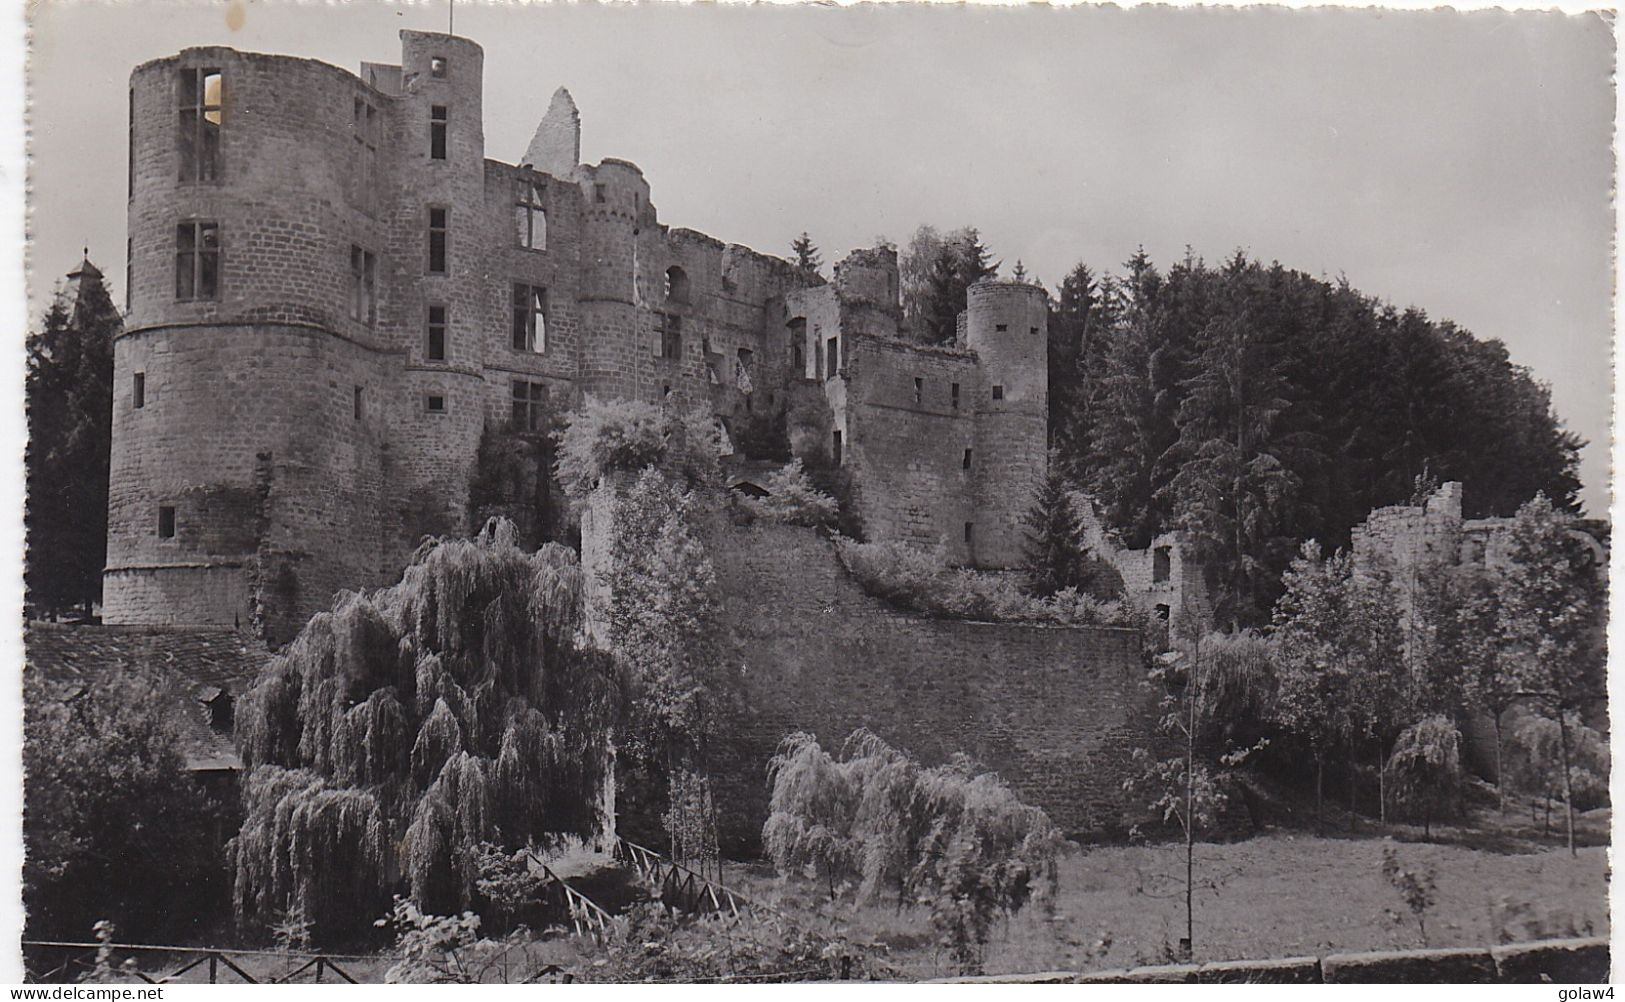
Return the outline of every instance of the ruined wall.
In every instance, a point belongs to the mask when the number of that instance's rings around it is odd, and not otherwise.
[[[746,528],[717,525],[708,536],[724,603],[724,658],[740,669],[745,697],[717,752],[724,775],[721,784],[725,839],[736,848],[753,844],[765,819],[768,789],[764,768],[780,739],[795,730],[809,730],[832,750],[854,729],[864,727],[931,764],[957,752],[966,752],[1008,780],[1026,801],[1042,806],[1067,833],[1112,832],[1133,809],[1122,790],[1133,748],[1151,739],[1152,727],[1138,635],[1126,629],[1068,628],[936,620],[898,613],[862,592],[840,565],[831,545],[809,529],[764,525]]]

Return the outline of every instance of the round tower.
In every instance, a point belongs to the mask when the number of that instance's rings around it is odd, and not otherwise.
[[[983,280],[967,290],[966,345],[977,354],[980,379],[975,407],[976,441],[973,463],[975,513],[967,533],[972,562],[981,567],[1000,568],[1020,566],[1025,560],[1021,523],[1047,470],[1047,296],[1041,288],[1025,283]]]
[[[478,432],[447,436],[434,428],[393,450],[387,430],[421,399],[410,359],[423,336],[428,217],[410,198],[438,202],[472,225],[483,202],[474,193],[483,169],[477,46],[460,39],[407,32],[401,85],[386,93],[335,67],[309,60],[202,47],[141,65],[130,76],[130,180],[131,310],[115,349],[115,396],[104,617],[109,623],[188,623],[262,628],[272,640],[286,639],[339,589],[380,585],[398,573],[404,553],[379,514],[410,504],[440,453],[473,454]],[[433,105],[447,107],[447,165],[429,169]],[[486,329],[472,303],[457,311],[470,334]],[[478,256],[471,244],[461,256],[470,270]]]
[[[639,167],[627,161],[607,159],[595,167],[584,168],[581,188],[585,205],[580,262],[580,306],[583,340],[581,387],[584,393],[605,397],[660,399],[659,366],[674,367],[679,363],[661,356],[661,332],[654,328],[653,314],[638,308],[649,304],[659,291],[642,288],[638,279],[641,227],[653,223],[649,202],[649,187]],[[686,351],[682,336],[678,331],[678,344]]]

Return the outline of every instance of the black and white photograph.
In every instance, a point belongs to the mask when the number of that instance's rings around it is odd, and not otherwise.
[[[0,647],[16,695],[1,733],[10,799],[3,981],[104,990],[239,984],[1530,984],[1552,999],[1611,999],[1609,619],[1613,456],[1617,10],[969,4],[196,0],[16,0],[15,158],[0,158],[17,229],[8,228],[9,607],[21,615]]]

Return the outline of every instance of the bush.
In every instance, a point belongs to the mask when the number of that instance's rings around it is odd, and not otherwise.
[[[635,400],[602,401],[589,397],[581,409],[569,415],[559,444],[556,465],[557,477],[571,495],[579,498],[592,490],[606,472],[635,472],[650,466],[661,466],[692,484],[714,484],[719,478],[717,461],[720,445],[715,419],[702,411],[678,412]]]
[[[218,831],[228,823],[224,808],[210,799],[185,768],[181,740],[171,720],[180,700],[162,678],[135,671],[102,672],[76,696],[28,674],[25,692],[23,896],[31,938],[83,940],[100,919],[151,937],[186,934],[224,911],[230,897]]]
[[[896,542],[861,543],[845,538],[836,540],[837,552],[844,565],[866,592],[905,610],[936,617],[977,620],[1041,623],[1075,626],[1119,626],[1147,628],[1146,616],[1123,601],[1101,601],[1070,587],[1044,599],[1027,594],[1013,575],[981,573],[969,568],[949,568],[941,551],[927,552]]]
[[[1509,788],[1537,801],[1562,803],[1564,795],[1563,765],[1559,727],[1555,720],[1539,716],[1530,716],[1518,723],[1509,737],[1503,763]],[[1571,718],[1569,724],[1571,780],[1576,810],[1587,810],[1608,804],[1609,744],[1599,733]]]
[[[760,498],[746,497],[741,503],[756,516],[767,521],[800,526],[820,526],[833,524],[839,513],[839,506],[833,497],[815,488],[798,458],[789,462],[767,478],[768,496]]]

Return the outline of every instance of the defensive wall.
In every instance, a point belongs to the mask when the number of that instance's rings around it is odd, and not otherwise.
[[[1025,801],[1043,807],[1067,834],[1088,837],[1118,836],[1137,813],[1121,785],[1130,774],[1132,750],[1153,740],[1155,716],[1138,632],[1123,628],[1050,626],[933,619],[901,612],[863,592],[841,564],[832,543],[812,529],[774,524],[734,525],[720,515],[706,522],[706,540],[717,575],[721,614],[722,662],[738,673],[741,697],[732,717],[719,727],[711,751],[725,849],[737,851],[755,846],[768,809],[767,763],[784,736],[808,730],[832,753],[860,726],[931,765],[962,751],[1007,780]],[[611,524],[609,490],[598,490],[583,523],[583,556],[589,599],[603,606],[608,555],[600,531]]]

